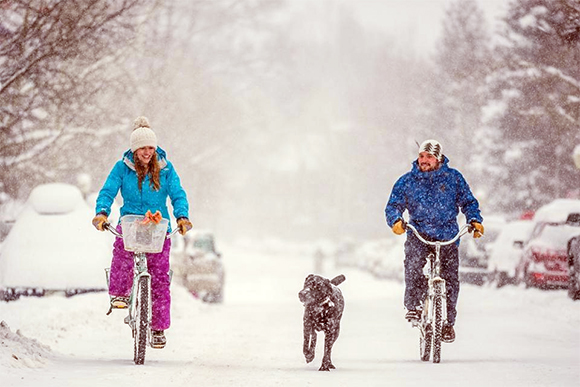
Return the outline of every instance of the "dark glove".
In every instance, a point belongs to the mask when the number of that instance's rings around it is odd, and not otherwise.
[[[185,235],[185,233],[192,229],[193,226],[189,219],[185,217],[180,217],[182,218],[177,219],[177,226],[181,235]]]
[[[470,223],[473,227],[474,228],[473,233],[473,238],[480,238],[484,233],[484,228],[482,224],[478,222],[474,221]]]
[[[104,226],[107,222],[108,220],[107,215],[103,214],[104,213],[99,213],[93,218],[92,223],[95,228],[100,231],[105,231]]]
[[[398,235],[400,235],[404,234],[406,230],[406,226],[404,221],[401,219],[397,220],[392,227],[393,232]]]

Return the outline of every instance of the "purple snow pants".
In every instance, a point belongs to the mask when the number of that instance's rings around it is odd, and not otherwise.
[[[162,251],[154,254],[148,253],[147,258],[148,270],[151,276],[152,315],[151,330],[164,330],[169,328],[170,324],[170,305],[171,301],[170,292],[169,261],[169,256],[171,244],[171,239],[166,239]],[[134,264],[133,253],[125,250],[122,238],[116,238],[113,247],[113,256],[110,270],[109,293],[112,296],[130,296],[133,279],[133,270]],[[121,232],[120,224],[116,229]]]

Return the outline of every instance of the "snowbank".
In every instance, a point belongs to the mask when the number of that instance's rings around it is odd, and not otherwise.
[[[44,345],[33,339],[28,338],[22,335],[18,329],[14,334],[6,322],[2,321],[0,324],[0,368],[40,368],[44,367],[49,363],[53,357],[50,347]]]

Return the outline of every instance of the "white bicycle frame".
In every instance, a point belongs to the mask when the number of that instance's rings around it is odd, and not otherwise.
[[[411,320],[413,327],[420,328],[421,339],[427,341],[431,339],[427,333],[429,327],[431,336],[433,333],[433,323],[435,319],[435,308],[433,307],[435,299],[441,299],[442,303],[441,308],[443,322],[447,320],[446,289],[446,281],[440,276],[441,272],[440,251],[442,246],[450,245],[454,243],[467,233],[472,231],[472,226],[467,224],[463,226],[455,236],[455,237],[447,241],[428,241],[420,235],[414,226],[407,224],[407,228],[411,230],[416,237],[424,244],[435,247],[435,251],[428,254],[426,258],[427,262],[426,266],[427,270],[426,276],[428,281],[428,291],[423,304],[423,312],[420,320]],[[421,354],[422,360],[428,360],[431,346],[431,342],[427,344],[429,349],[427,354],[423,354],[423,348],[421,348]],[[438,363],[440,359],[439,351],[433,358],[435,363]]]

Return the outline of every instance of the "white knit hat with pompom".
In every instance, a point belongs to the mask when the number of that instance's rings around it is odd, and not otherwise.
[[[157,138],[155,134],[151,129],[147,117],[141,116],[134,120],[133,130],[132,134],[131,132],[130,143],[131,151],[134,152],[138,149],[147,146],[157,148]]]

